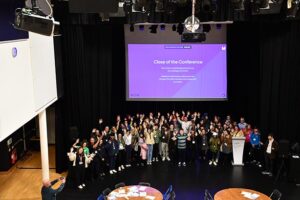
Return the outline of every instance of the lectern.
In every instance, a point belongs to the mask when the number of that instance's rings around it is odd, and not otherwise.
[[[243,160],[243,154],[245,141],[245,137],[233,137],[232,140],[233,156],[233,166],[242,166],[244,165]]]

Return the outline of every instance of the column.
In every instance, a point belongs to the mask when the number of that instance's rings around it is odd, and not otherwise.
[[[42,178],[43,180],[51,178],[49,176],[49,160],[48,147],[47,128],[46,110],[44,110],[39,113],[39,122],[40,140],[41,157],[42,171]]]

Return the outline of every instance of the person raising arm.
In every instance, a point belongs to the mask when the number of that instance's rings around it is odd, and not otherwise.
[[[66,178],[62,177],[58,179],[53,180],[55,181],[50,182],[50,180],[48,179],[43,180],[43,185],[41,190],[42,200],[54,200],[56,199],[56,195],[63,190],[65,183],[65,179]],[[61,181],[61,185],[57,189],[53,189],[52,186],[60,180]]]

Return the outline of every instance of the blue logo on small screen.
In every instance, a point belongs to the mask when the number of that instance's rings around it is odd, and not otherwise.
[[[14,58],[17,57],[18,51],[17,53],[17,49],[18,48],[14,47],[12,49],[12,55]]]

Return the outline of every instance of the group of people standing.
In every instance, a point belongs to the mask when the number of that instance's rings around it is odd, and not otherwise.
[[[153,162],[166,161],[170,161],[179,166],[179,167],[194,163],[196,160],[207,161],[210,166],[217,166],[218,164],[227,165],[231,164],[232,156],[232,137],[246,137],[246,141],[244,155],[244,160],[261,166],[261,152],[264,152],[265,156],[266,170],[265,174],[271,175],[274,163],[274,156],[278,148],[277,143],[270,133],[268,141],[265,145],[261,142],[260,131],[256,128],[252,129],[251,125],[246,123],[242,116],[239,122],[233,121],[230,115],[224,121],[218,116],[214,116],[211,120],[207,113],[202,114],[198,112],[183,112],[179,113],[174,111],[165,115],[150,113],[147,116],[139,113],[133,116],[128,115],[121,121],[121,116],[117,116],[115,124],[111,127],[103,125],[103,120],[99,118],[99,128],[94,128],[91,133],[88,141],[84,139],[80,141],[79,139],[74,143],[68,155],[73,176],[74,181],[79,189],[83,189],[87,179],[93,180],[105,175],[105,173],[114,174],[134,165],[139,166],[152,165]]]

